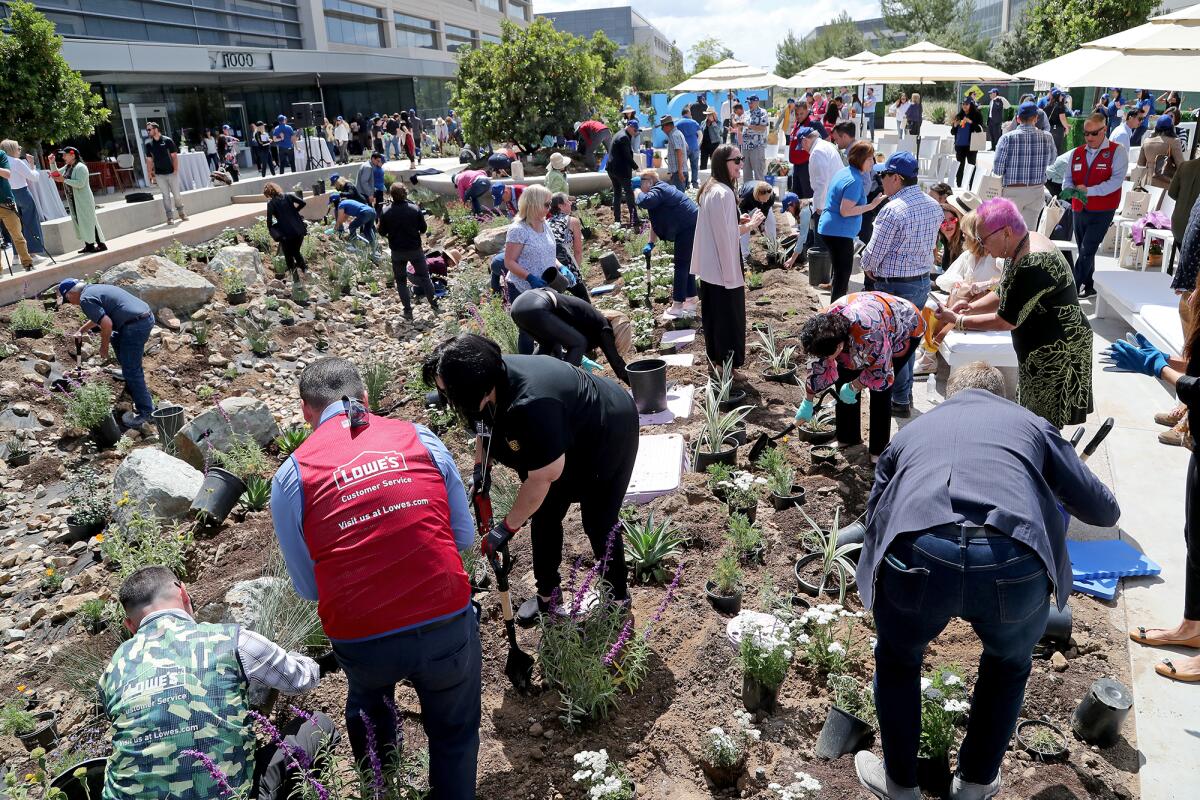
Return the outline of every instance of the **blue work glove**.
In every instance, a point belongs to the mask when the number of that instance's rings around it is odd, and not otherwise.
[[[1123,340],[1117,340],[1105,354],[1110,362],[1120,369],[1156,377],[1168,365],[1167,356],[1148,342],[1142,347],[1138,347],[1131,343]]]
[[[654,246],[654,242],[649,242],[644,246],[642,251],[643,255],[649,255],[653,250]]]
[[[846,404],[851,404],[856,402],[858,398],[858,393],[853,387],[851,383],[846,383],[837,391],[837,396],[840,401]]]
[[[481,540],[480,547],[482,553],[486,558],[498,552],[503,548],[516,532],[508,527],[502,518],[496,521],[489,533]]]
[[[527,280],[531,287],[535,289],[539,288],[543,288],[547,285],[541,277],[530,274]]]
[[[631,186],[635,189],[639,189],[641,185],[641,176],[634,176],[631,180]]]
[[[795,420],[807,422],[812,419],[814,412],[814,407],[813,402],[809,399],[805,399],[800,405],[795,415]]]
[[[603,369],[602,365],[587,357],[583,357],[581,363],[582,368],[583,368],[590,372],[595,372],[602,371]]]

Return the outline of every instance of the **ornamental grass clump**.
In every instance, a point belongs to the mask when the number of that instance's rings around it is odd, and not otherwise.
[[[947,667],[930,672],[921,679],[921,729],[919,751],[918,755],[923,758],[941,758],[947,754],[955,742],[955,728],[971,708],[967,698],[966,686],[961,671],[956,667]]]
[[[606,748],[598,751],[583,751],[576,753],[573,760],[579,768],[572,776],[572,780],[586,789],[588,800],[634,800],[634,785],[622,766],[610,761]]]
[[[838,589],[838,604],[844,603],[846,593],[855,576],[857,566],[853,558],[862,548],[862,543],[852,543],[838,544],[840,509],[835,510],[832,526],[824,529],[816,523],[802,508],[801,512],[811,529],[800,533],[801,541],[810,552],[820,554],[819,563],[819,580],[814,584],[822,591],[830,585],[829,580],[835,581]]]
[[[595,563],[576,586],[574,579],[578,571],[574,568],[562,595],[557,592],[551,602],[552,612],[541,616],[538,659],[545,677],[559,694],[561,720],[567,729],[574,730],[590,722],[605,718],[616,707],[623,692],[635,693],[649,671],[649,633],[659,623],[678,587],[682,576],[682,565],[678,567],[660,605],[648,623],[638,631],[625,604],[614,601],[602,576],[620,531],[618,524],[610,532],[604,557]],[[590,610],[583,607],[585,596],[594,591],[599,600]],[[562,597],[572,598],[565,605]]]

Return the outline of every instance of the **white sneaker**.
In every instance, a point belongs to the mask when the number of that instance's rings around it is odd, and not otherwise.
[[[914,365],[913,372],[914,375],[926,375],[936,373],[938,369],[938,363],[937,354],[935,353],[922,350]]]
[[[950,794],[951,800],[989,800],[998,794],[1001,786],[1001,774],[998,770],[996,778],[988,785],[965,782],[957,772],[953,778]]]
[[[922,794],[917,787],[908,788],[899,786],[893,782],[887,774],[882,760],[869,751],[860,751],[855,756],[854,762],[857,774],[861,784],[881,800],[921,800]]]
[[[674,303],[662,314],[663,318],[668,320],[681,318],[688,315],[682,303]]]

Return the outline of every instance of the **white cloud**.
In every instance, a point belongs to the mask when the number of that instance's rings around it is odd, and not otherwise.
[[[696,0],[687,3],[676,0],[637,0],[631,3],[626,0],[535,0],[534,12],[542,12],[631,5],[669,38],[674,39],[686,56],[688,49],[699,40],[715,36],[734,52],[734,57],[747,63],[773,69],[775,62],[775,48],[790,29],[799,35],[831,20],[844,10],[857,20],[879,16],[879,0],[816,0],[802,5],[786,0],[753,0],[749,2],[734,0]]]

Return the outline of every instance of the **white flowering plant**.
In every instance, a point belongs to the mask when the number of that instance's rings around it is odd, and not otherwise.
[[[747,620],[743,627],[738,653],[738,660],[746,676],[770,690],[775,690],[782,684],[794,655],[789,628],[782,626],[774,628],[763,626]]]
[[[810,608],[790,623],[794,645],[802,653],[803,660],[820,672],[830,676],[843,674],[859,658],[861,638],[858,626],[864,616],[863,612],[852,612],[838,604],[821,604]]]
[[[767,480],[748,471],[736,470],[728,478],[717,485],[724,491],[727,506],[732,510],[754,508],[765,492],[767,487]]]
[[[582,751],[574,755],[574,762],[579,768],[572,776],[573,781],[583,785],[587,792],[587,800],[631,800],[634,796],[634,785],[625,772],[622,766],[611,761],[606,750],[602,749],[598,751]]]
[[[966,685],[960,668],[952,666],[935,670],[921,679],[921,729],[919,755],[928,758],[939,757],[949,752],[954,743],[956,726],[960,723],[969,710]]]
[[[768,789],[772,792],[781,800],[817,800],[820,796],[822,786],[816,779],[804,772],[794,772],[792,782],[785,786],[778,783],[769,784]]]
[[[737,723],[737,729],[727,733],[721,726],[710,728],[704,735],[701,742],[701,758],[703,762],[713,767],[725,769],[734,767],[745,758],[749,747],[754,743],[760,741],[761,732],[752,726],[752,716],[748,711],[737,710],[733,715]]]

